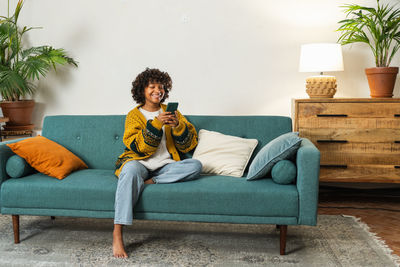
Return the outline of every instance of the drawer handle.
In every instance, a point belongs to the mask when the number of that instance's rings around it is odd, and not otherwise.
[[[393,166],[395,167],[393,168],[400,169],[400,166],[396,165],[397,166]]]
[[[400,117],[400,114],[394,114],[394,117]]]
[[[396,141],[393,142],[395,143],[400,143],[400,141],[396,140]]]
[[[345,114],[317,114],[317,117],[346,117],[349,115]],[[396,114],[396,115],[400,115],[400,114]]]
[[[329,165],[320,165],[320,167],[331,168],[347,168],[347,165],[331,165],[327,164]]]
[[[345,140],[317,140],[318,143],[346,143],[349,141]]]

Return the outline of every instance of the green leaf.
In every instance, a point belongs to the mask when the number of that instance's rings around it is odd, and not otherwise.
[[[17,23],[19,16],[20,13],[22,9],[23,5],[23,0],[19,0],[16,6],[16,8],[14,14],[15,23]]]
[[[50,66],[48,62],[44,60],[39,56],[33,56],[29,57],[25,60],[19,62],[17,66],[16,66],[20,73],[22,73],[24,78],[27,79],[35,80],[35,79],[39,80],[41,76],[45,76],[49,70]]]
[[[32,93],[34,89],[31,84],[30,84],[16,71],[9,69],[0,68],[0,92],[4,100],[14,101],[19,100],[20,96]]]
[[[341,33],[337,41],[343,45],[360,42],[368,44],[374,54],[376,65],[381,66],[389,64],[394,55],[399,51],[400,36],[399,32],[400,26],[400,10],[394,6],[396,5],[390,6],[389,4],[381,5],[378,0],[376,8],[357,5],[345,5],[342,7],[347,18],[338,22],[339,26],[337,30]]]

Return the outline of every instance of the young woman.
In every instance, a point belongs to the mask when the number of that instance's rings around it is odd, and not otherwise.
[[[181,160],[178,152],[186,153],[194,149],[197,144],[197,134],[195,129],[178,110],[174,113],[164,111],[167,105],[161,104],[167,99],[172,86],[172,81],[168,73],[155,69],[147,69],[138,75],[132,84],[132,97],[139,105],[129,112],[126,118],[123,141],[126,147],[116,162],[116,174],[119,178],[116,192],[113,240],[113,255],[118,258],[127,258],[127,254],[124,248],[122,229],[123,225],[131,225],[133,218],[133,209],[139,198],[145,184],[171,183],[196,179],[201,171],[202,165],[198,160],[192,159]]]

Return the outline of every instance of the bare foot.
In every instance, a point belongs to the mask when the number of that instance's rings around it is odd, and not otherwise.
[[[128,256],[124,248],[122,232],[122,225],[116,224],[114,225],[113,238],[113,253],[114,257],[119,258],[128,258]]]
[[[154,183],[153,179],[148,179],[143,182],[146,184],[154,184]]]

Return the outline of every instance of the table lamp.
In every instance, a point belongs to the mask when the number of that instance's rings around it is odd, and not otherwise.
[[[319,72],[321,75],[306,77],[306,91],[310,98],[332,98],[336,91],[337,84],[336,83],[336,77],[334,76],[323,75],[323,72],[342,71],[344,70],[342,52],[340,44],[332,43],[314,43],[310,44],[305,44],[301,46],[300,62],[299,67],[299,72]]]

